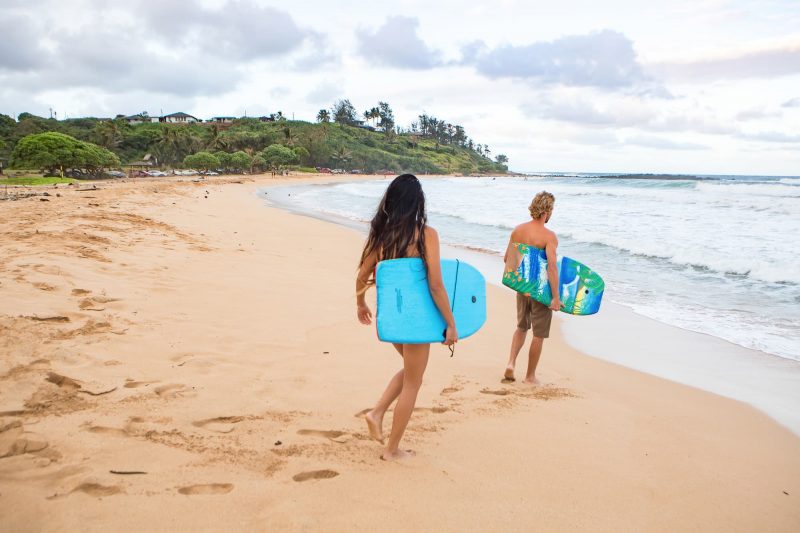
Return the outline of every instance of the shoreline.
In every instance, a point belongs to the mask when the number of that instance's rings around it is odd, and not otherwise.
[[[406,531],[529,530],[533,511],[538,530],[796,530],[800,522],[800,439],[763,414],[738,402],[587,356],[570,347],[554,330],[540,365],[545,388],[499,383],[514,317],[513,294],[488,285],[488,320],[481,332],[458,344],[454,359],[443,346],[432,346],[428,371],[403,444],[419,452],[407,465],[379,461],[380,445],[369,439],[362,415],[400,365],[396,353],[355,320],[352,294],[355,263],[363,238],[337,225],[263,206],[255,191],[263,185],[301,181],[255,177],[242,180],[168,181],[112,184],[87,194],[64,190],[48,202],[28,198],[0,207],[8,216],[0,234],[0,503],[0,531],[226,529],[351,531],[358,527]]]
[[[719,337],[669,324],[636,312],[627,305],[608,299],[599,314],[590,318],[572,316],[559,313],[556,322],[569,345],[587,355],[739,401],[757,408],[800,437],[800,361],[741,346]],[[466,257],[483,273],[488,283],[501,288],[502,265],[495,253],[442,242],[443,255]],[[290,200],[262,195],[260,188],[257,195],[272,206],[296,214],[333,223],[357,232],[363,237],[367,230],[366,223],[341,216],[316,212],[296,206]],[[296,185],[337,183],[355,181],[344,175],[342,180],[305,182]],[[642,339],[641,331],[659,339],[655,344]]]

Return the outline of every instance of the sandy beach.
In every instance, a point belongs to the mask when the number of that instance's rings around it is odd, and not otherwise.
[[[0,202],[0,531],[305,531],[387,530],[392,531],[796,531],[800,530],[800,438],[751,406],[584,355],[566,344],[557,327],[545,346],[540,367],[544,388],[499,383],[515,321],[514,293],[488,285],[489,319],[479,334],[458,344],[454,358],[445,347],[434,345],[424,384],[404,442],[419,454],[413,461],[397,465],[379,461],[380,445],[369,439],[363,417],[401,361],[391,347],[378,342],[373,328],[356,321],[352,280],[364,237],[351,229],[266,206],[255,193],[260,187],[312,178],[254,176],[197,180],[172,178],[47,188],[49,195]],[[325,179],[371,179],[367,175]]]

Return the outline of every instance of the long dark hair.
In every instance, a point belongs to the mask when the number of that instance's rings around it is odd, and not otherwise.
[[[395,178],[388,187],[370,224],[370,231],[360,259],[359,266],[373,253],[377,253],[377,261],[406,257],[409,247],[414,243],[421,259],[426,262],[424,235],[427,222],[425,207],[425,197],[420,183],[416,176],[409,174],[404,174]]]

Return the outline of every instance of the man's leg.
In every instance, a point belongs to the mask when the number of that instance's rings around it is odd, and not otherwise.
[[[541,355],[544,340],[543,338],[534,336],[530,345],[528,367],[524,383],[535,385],[541,384],[540,382],[535,376],[536,369]]]
[[[513,333],[510,351],[509,360],[503,377],[507,380],[513,380],[516,360],[519,353],[525,341],[527,333],[527,329],[522,329],[518,326]]]

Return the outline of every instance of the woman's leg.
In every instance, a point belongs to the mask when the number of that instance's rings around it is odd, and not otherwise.
[[[404,369],[402,387],[395,407],[391,431],[386,450],[382,456],[383,459],[389,460],[401,458],[408,455],[406,451],[401,451],[398,447],[414,408],[418,392],[421,386],[423,377],[428,361],[430,344],[403,345]]]
[[[382,428],[382,424],[385,413],[400,393],[403,385],[403,380],[404,370],[400,369],[390,380],[384,392],[375,407],[365,415],[370,434],[373,438],[383,444],[384,438]],[[399,344],[393,344],[396,350],[403,356],[403,345]]]

